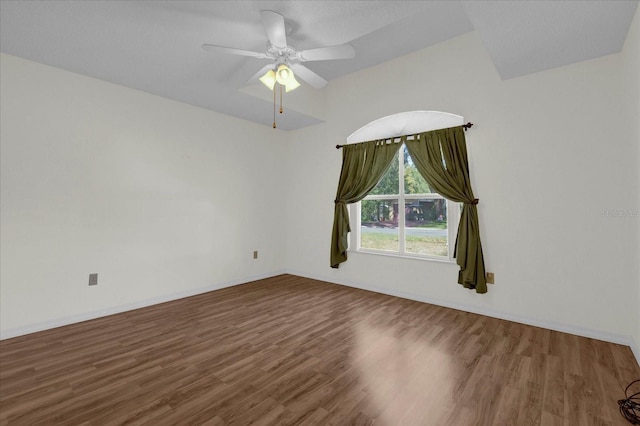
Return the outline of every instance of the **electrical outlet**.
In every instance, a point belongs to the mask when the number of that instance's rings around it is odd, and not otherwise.
[[[258,257],[258,251],[256,250],[254,251],[253,252],[253,259],[257,259]]]
[[[93,286],[98,284],[98,275],[97,273],[93,273],[89,275],[89,286]]]
[[[486,275],[486,282],[489,284],[494,284],[495,282],[495,277],[493,272],[487,272]]]

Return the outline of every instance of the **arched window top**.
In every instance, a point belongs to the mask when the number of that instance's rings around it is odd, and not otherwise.
[[[458,115],[444,112],[434,111],[409,111],[391,115],[372,121],[354,132],[347,139],[347,144],[395,137],[420,133],[433,130],[463,125],[464,121],[463,117]]]

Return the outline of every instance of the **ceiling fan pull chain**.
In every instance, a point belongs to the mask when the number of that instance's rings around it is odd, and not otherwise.
[[[283,90],[283,86],[279,84],[280,90],[280,109],[279,111],[282,115],[283,111],[282,100],[283,95],[282,94]]]
[[[273,128],[276,129],[276,93],[274,89],[273,91],[273,97],[274,95],[273,104]]]

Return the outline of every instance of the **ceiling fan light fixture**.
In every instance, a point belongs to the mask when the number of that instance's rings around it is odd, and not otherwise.
[[[271,69],[265,73],[259,80],[270,90],[274,90],[274,88],[276,81],[276,75],[275,70]]]
[[[293,71],[285,64],[280,64],[275,70],[273,69],[268,70],[260,79],[260,80],[268,89],[273,91],[276,83],[285,87],[286,93],[299,87],[300,83],[295,78]]]

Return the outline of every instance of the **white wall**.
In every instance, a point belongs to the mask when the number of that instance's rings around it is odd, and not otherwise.
[[[634,42],[623,53],[505,81],[501,81],[476,33],[472,33],[331,82],[327,96],[327,123],[289,133],[288,172],[291,177],[288,194],[290,231],[287,241],[287,264],[292,273],[437,303],[625,343],[637,332],[638,234],[638,219],[605,217],[604,209],[638,209],[638,149],[637,126],[637,91],[630,97],[622,64],[631,54]],[[480,199],[479,212],[487,270],[496,273],[496,286],[490,286],[488,294],[478,295],[457,285],[457,265],[352,253],[339,270],[329,269],[329,247],[336,187],[340,170],[341,152],[333,147],[365,123],[390,114],[412,110],[438,110],[462,115],[477,125],[467,133],[472,181],[476,196]]]
[[[628,110],[629,119],[633,126],[634,135],[633,140],[636,140],[636,145],[640,147],[640,12],[636,11],[634,19],[624,47],[623,63],[625,75],[623,80],[627,86],[626,95],[626,99],[629,105]],[[635,343],[632,347],[640,364],[640,273],[637,279],[638,285],[636,289],[637,305],[633,311],[635,314]],[[638,157],[636,169],[635,190],[636,195],[640,193],[640,148],[637,149]],[[637,240],[640,241],[640,217],[637,216],[629,219],[630,222],[635,222],[637,236]],[[640,209],[637,202],[636,206],[635,215]],[[637,258],[635,263],[639,263]]]
[[[1,140],[1,222],[0,331],[5,337],[157,301],[270,275],[283,270],[283,202],[276,189],[285,182],[281,164],[285,146],[282,133],[262,126],[3,54],[0,59]],[[88,274],[99,273],[99,286],[88,287]],[[259,259],[252,260],[253,249],[259,249]]]

